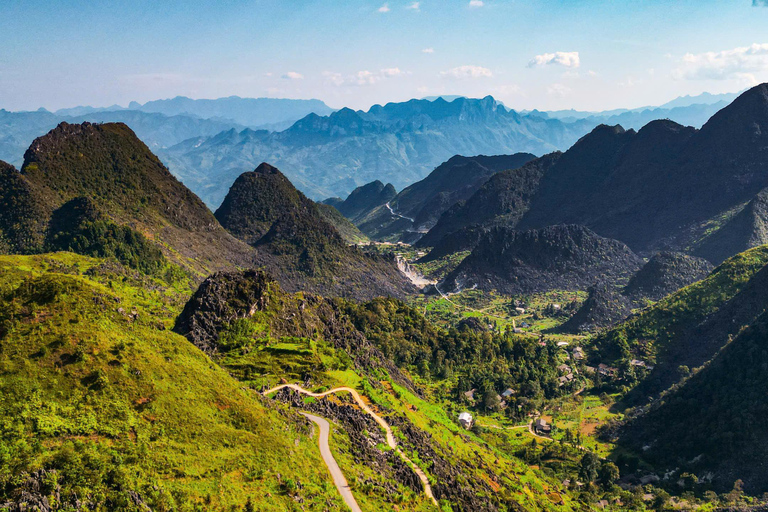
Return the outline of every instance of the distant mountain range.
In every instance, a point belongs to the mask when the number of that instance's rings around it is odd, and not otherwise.
[[[314,199],[346,195],[358,186],[379,179],[401,189],[423,178],[434,168],[454,155],[532,153],[538,155],[566,149],[600,123],[620,124],[626,128],[639,128],[651,120],[668,118],[685,125],[700,126],[715,112],[727,104],[732,95],[703,95],[676,99],[661,107],[601,112],[514,112],[491,97],[472,99],[459,96],[440,97],[374,106],[367,111],[340,110],[335,112],[321,101],[231,97],[212,100],[196,100],[184,97],[131,104],[126,108],[116,105],[108,107],[75,107],[57,111],[15,112],[0,111],[0,159],[21,166],[23,153],[34,138],[44,134],[61,122],[125,122],[166,163],[172,172],[212,207],[218,206],[236,177],[266,160],[278,165],[298,188]]]
[[[31,112],[11,112],[0,109],[0,159],[19,165],[22,161],[22,155],[33,139],[46,133],[63,121],[75,124],[85,122],[101,123],[106,122],[124,122],[153,150],[171,146],[193,137],[208,137],[232,129],[242,130],[246,128],[285,129],[296,121],[311,113],[326,115],[334,111],[320,100],[299,100],[264,98],[240,98],[234,96],[212,100],[194,100],[184,97],[153,101],[142,104],[131,102],[128,108],[117,105],[106,107],[81,106],[57,110],[54,114],[44,109]]]
[[[768,186],[768,164],[765,159],[768,118],[768,84],[763,84],[744,93],[714,116],[699,130],[666,120],[653,121],[637,132],[617,126],[600,125],[564,153],[554,153],[528,163],[520,169],[512,169],[494,175],[468,199],[449,208],[418,244],[438,248],[441,254],[472,247],[480,237],[482,229],[500,225],[517,229],[536,229],[559,224],[577,224],[586,226],[602,236],[619,240],[640,254],[652,254],[660,250],[680,250],[703,257],[717,264],[727,257],[768,240],[764,189]]]

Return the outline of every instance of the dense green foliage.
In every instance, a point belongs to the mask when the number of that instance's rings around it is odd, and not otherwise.
[[[496,395],[508,388],[515,390],[515,405],[522,405],[520,409],[509,407],[510,414],[523,416],[532,410],[534,401],[557,396],[574,389],[578,382],[561,387],[557,380],[560,375],[556,368],[568,356],[552,342],[541,344],[538,338],[514,334],[508,329],[503,332],[496,331],[487,326],[476,329],[467,324],[459,328],[440,329],[431,324],[418,312],[397,300],[380,298],[361,305],[347,303],[346,311],[355,325],[389,357],[399,365],[409,369],[427,379],[444,380],[452,383],[452,399],[462,400],[464,391],[478,389],[477,397],[482,408],[495,411],[499,405]]]
[[[738,335],[705,367],[671,390],[657,403],[625,428],[621,437],[621,443],[641,452],[644,443],[651,447],[644,452],[644,458],[658,467],[679,468],[680,474],[688,472],[701,478],[711,471],[713,487],[718,491],[730,490],[735,480],[740,478],[745,484],[745,490],[754,495],[768,491],[768,475],[764,464],[768,457],[768,432],[764,421],[768,414],[768,402],[765,395],[765,385],[768,380],[768,318],[764,312],[757,320]]]
[[[768,263],[768,247],[763,246],[745,252],[733,257],[714,270],[710,276],[679,291],[662,300],[649,309],[597,337],[596,343],[604,360],[616,362],[618,366],[628,366],[630,360],[636,358],[656,364],[655,371],[638,392],[638,399],[649,393],[658,393],[684,376],[678,369],[681,365],[693,369],[709,361],[728,340],[728,336],[737,334],[741,327],[749,324],[766,305],[760,298],[765,271],[761,271]],[[630,372],[628,386],[636,383]],[[752,282],[759,275],[760,280]]]

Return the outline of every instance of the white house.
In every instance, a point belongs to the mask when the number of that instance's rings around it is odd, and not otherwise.
[[[472,415],[468,412],[461,412],[458,418],[459,423],[463,428],[467,429],[471,428],[473,423],[473,419]]]

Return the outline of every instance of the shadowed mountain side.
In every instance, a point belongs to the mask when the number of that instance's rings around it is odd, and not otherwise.
[[[680,253],[661,252],[655,255],[636,273],[632,277],[623,289],[613,284],[600,284],[590,288],[588,297],[573,317],[557,328],[558,331],[571,333],[592,332],[612,326],[627,318],[633,309],[643,308],[650,302],[657,301],[682,288],[707,277],[714,267],[708,261]]]
[[[259,262],[289,291],[305,290],[329,295],[365,299],[383,295],[402,297],[416,290],[400,272],[393,257],[366,254],[355,247],[349,247],[334,226],[324,219],[317,205],[297,190],[281,172],[269,164],[263,163],[254,171],[242,174],[236,181],[216,214],[216,218],[237,237],[257,249]]]
[[[739,252],[768,243],[768,189],[764,189],[754,198],[738,213],[713,234],[705,238],[703,242],[694,249],[695,254],[718,264],[733,255],[734,251]]]
[[[537,193],[540,181],[546,172],[559,160],[561,153],[553,153],[531,161],[519,168],[506,170],[495,174],[489,179],[466,201],[455,204],[441,216],[434,227],[415,244],[420,247],[429,247],[436,246],[442,238],[461,229],[474,225],[490,226],[497,224],[504,225],[511,228],[515,227],[527,210],[531,201]]]
[[[621,242],[604,238],[581,226],[571,225],[559,225],[540,230],[520,231],[499,227],[489,229],[481,238],[473,251],[440,285],[446,290],[466,289],[475,286],[483,290],[497,290],[503,293],[516,294],[543,292],[555,289],[566,290],[582,290],[599,282],[617,283],[628,278],[642,265],[642,260]]]
[[[705,235],[711,220],[750,200],[768,185],[768,161],[765,157],[768,138],[768,86],[764,84],[749,90],[716,114],[699,131],[668,121],[653,121],[637,132],[616,127],[600,126],[576,143],[543,178],[539,192],[519,226],[527,229],[564,222],[584,224],[602,235],[621,240],[637,251],[648,251],[663,247],[684,248]],[[733,248],[731,255],[742,248]]]
[[[96,125],[85,123],[78,125],[63,123],[46,135],[35,140],[25,154],[25,160],[20,175],[6,173],[24,192],[29,213],[24,215],[33,244],[23,243],[12,248],[12,252],[41,252],[44,248],[39,235],[48,231],[48,223],[55,211],[74,199],[90,197],[94,207],[116,224],[126,226],[155,243],[169,259],[199,274],[206,274],[213,270],[253,264],[254,251],[233,237],[222,228],[201,200],[174,177],[127,126],[119,123]]]

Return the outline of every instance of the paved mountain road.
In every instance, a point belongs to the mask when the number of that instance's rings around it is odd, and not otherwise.
[[[320,398],[340,392],[349,392],[359,407],[368,414],[384,429],[388,446],[397,452],[400,457],[407,463],[418,477],[422,483],[425,495],[437,506],[439,506],[434,496],[426,474],[414,463],[409,459],[397,445],[391,428],[388,423],[371,409],[355,389],[348,387],[339,387],[320,393],[315,393],[307,390],[295,384],[283,384],[262,392],[265,396],[278,391],[284,388],[289,388],[315,398]],[[329,451],[328,452],[330,458],[337,469],[339,468]],[[343,497],[344,495],[343,487],[336,485]],[[309,414],[301,413],[311,419]],[[333,470],[329,464],[329,468],[333,475]],[[349,490],[348,485],[345,489]],[[336,479],[334,475],[334,483]]]
[[[334,483],[345,502],[352,512],[362,512],[353,495],[349,487],[348,483],[330,450],[329,442],[330,430],[330,424],[326,419],[302,411],[301,414],[309,419],[313,422],[318,425],[320,431],[319,440],[318,438],[321,455],[332,476]]]

